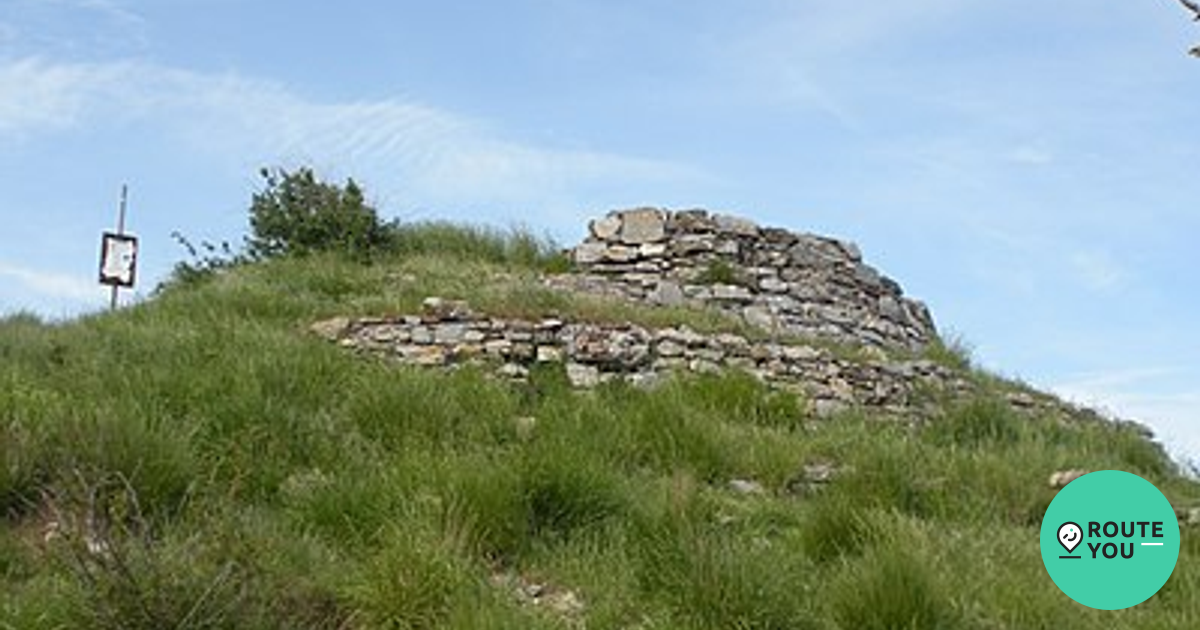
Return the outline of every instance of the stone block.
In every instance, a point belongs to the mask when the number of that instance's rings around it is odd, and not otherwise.
[[[685,302],[686,298],[680,286],[674,282],[662,281],[652,290],[648,297],[649,301],[657,305],[670,306],[677,306],[681,305]]]
[[[564,352],[561,348],[554,346],[538,346],[536,352],[536,361],[542,363],[563,361],[564,356]]]
[[[350,319],[345,317],[336,317],[331,319],[320,321],[315,323],[310,326],[310,331],[319,336],[328,340],[334,341],[342,338],[350,332],[352,328],[352,324]]]
[[[773,330],[778,326],[778,322],[774,313],[768,308],[758,305],[753,305],[742,308],[742,318],[749,324],[765,330]]]
[[[720,284],[712,285],[712,299],[722,301],[727,301],[748,302],[753,300],[753,294],[746,288],[738,285]]]
[[[626,263],[631,262],[637,259],[639,251],[637,247],[629,247],[622,245],[613,245],[606,248],[603,256],[606,261],[618,263]]]
[[[638,245],[662,241],[666,238],[665,224],[666,218],[661,210],[649,208],[627,211],[618,214],[622,223],[619,236],[622,243],[632,245]]]
[[[570,362],[566,364],[566,375],[569,381],[573,386],[581,388],[593,388],[600,384],[601,380],[600,372],[597,367],[590,365],[586,365],[574,362]]]
[[[572,257],[575,263],[581,265],[590,265],[603,261],[608,247],[602,242],[588,242],[582,243],[575,248],[572,253]]]
[[[644,243],[639,246],[638,251],[639,255],[644,258],[661,257],[667,253],[668,248],[666,244],[657,242],[655,243]]]
[[[611,241],[615,240],[621,228],[622,223],[620,217],[615,215],[611,215],[589,222],[589,231],[593,237],[601,241]]]
[[[730,215],[718,214],[713,219],[718,233],[729,234],[747,237],[757,237],[759,232],[758,225],[751,220]]]
[[[671,224],[672,228],[679,231],[695,233],[700,232],[712,232],[715,228],[715,223],[706,211],[702,210],[687,210],[674,213],[671,218]]]
[[[737,256],[741,250],[739,244],[736,240],[728,239],[715,241],[715,253],[728,257],[733,257]]]
[[[761,278],[759,285],[761,291],[773,293],[787,293],[790,288],[789,284],[776,276],[772,275]]]
[[[457,323],[437,325],[433,330],[433,342],[437,344],[455,344],[463,342],[468,329],[466,325]]]

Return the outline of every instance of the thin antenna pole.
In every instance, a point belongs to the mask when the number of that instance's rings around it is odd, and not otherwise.
[[[124,229],[126,216],[127,200],[127,184],[122,184],[118,215],[117,234],[124,235]],[[118,303],[119,287],[114,283],[111,288],[110,310],[116,310]]]

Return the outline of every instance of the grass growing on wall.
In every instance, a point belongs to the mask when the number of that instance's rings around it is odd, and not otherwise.
[[[427,371],[354,356],[305,332],[310,322],[333,315],[412,312],[426,295],[469,298],[479,308],[533,315],[547,311],[715,326],[731,325],[696,311],[661,312],[567,298],[537,288],[535,246],[436,230],[412,239],[404,253],[366,266],[329,256],[274,260],[227,270],[172,289],[137,307],[52,326],[25,315],[0,322],[0,628],[891,628],[1194,628],[1200,616],[1198,546],[1186,536],[1175,575],[1161,593],[1136,609],[1111,613],[1082,608],[1056,591],[1046,575],[1035,543],[1040,516],[1053,495],[1044,487],[1049,473],[1063,468],[1118,469],[1138,473],[1178,496],[1196,496],[1159,449],[1131,428],[1018,415],[997,396],[950,403],[919,430],[852,414],[818,422],[804,415],[802,401],[738,374],[676,377],[652,392],[614,383],[590,392],[573,392],[554,365],[537,371],[527,386],[502,383],[481,370]],[[521,601],[503,574],[575,594],[583,608],[571,612]],[[842,472],[821,491],[794,493],[806,464],[831,462]],[[87,522],[106,522],[98,554],[78,528],[47,536],[49,523]],[[730,488],[733,479],[756,480],[764,492],[744,495]]]

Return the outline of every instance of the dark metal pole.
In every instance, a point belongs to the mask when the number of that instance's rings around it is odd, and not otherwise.
[[[127,184],[122,184],[118,218],[117,231],[118,235],[123,235],[125,223],[127,202]],[[111,293],[110,310],[116,310],[118,303],[118,299],[119,287],[114,283],[111,288]]]

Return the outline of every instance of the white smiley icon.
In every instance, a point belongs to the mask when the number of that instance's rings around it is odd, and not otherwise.
[[[1057,535],[1058,540],[1063,547],[1070,553],[1079,545],[1082,539],[1082,530],[1078,524],[1071,522],[1066,522],[1061,525],[1058,530]]]

